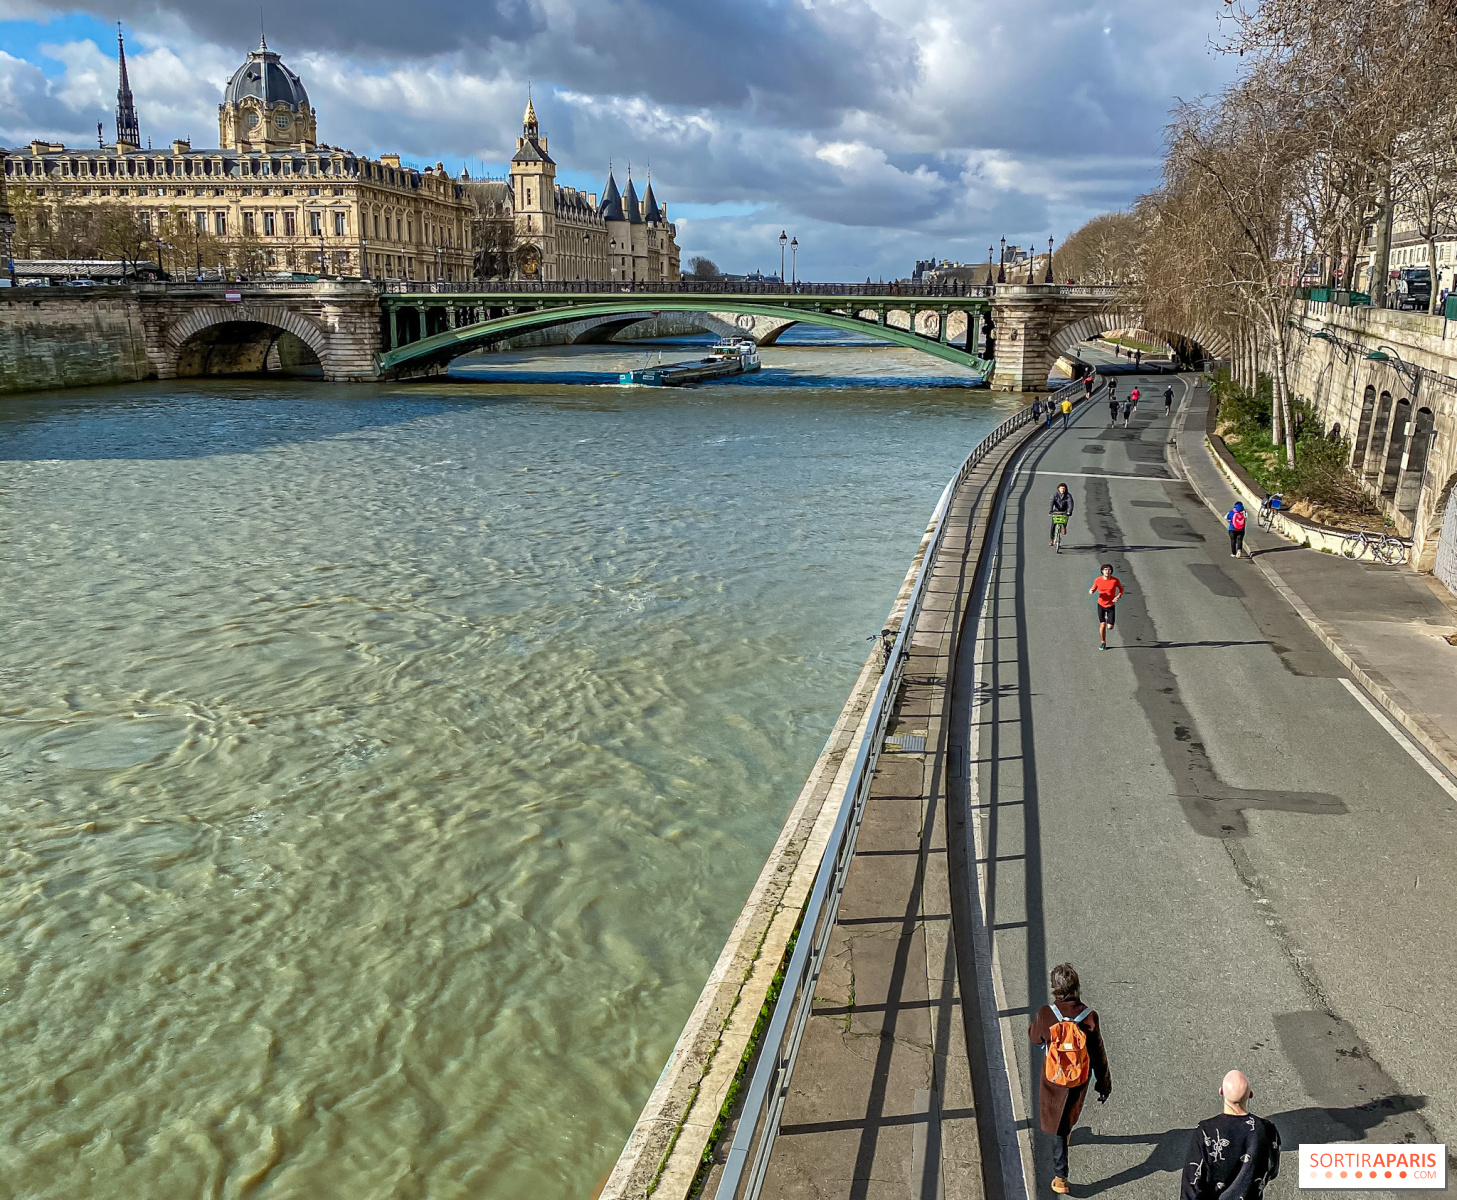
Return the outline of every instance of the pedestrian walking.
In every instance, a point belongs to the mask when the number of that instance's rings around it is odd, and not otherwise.
[[[1141,366],[1141,360],[1142,350],[1135,350],[1134,352],[1135,366]]]
[[[1132,407],[1135,412],[1139,402],[1140,396],[1140,391],[1136,386],[1132,388],[1130,395],[1130,399]]]
[[[1166,416],[1170,415],[1174,395],[1174,391],[1170,383],[1164,390],[1164,410]]]
[[[1094,390],[1094,374],[1090,371],[1083,380],[1085,400],[1090,400]]]
[[[1073,404],[1070,398],[1064,398],[1061,404],[1061,410],[1064,430],[1069,427],[1070,414],[1073,408]]]
[[[1035,397],[1032,406],[1032,419],[1034,424],[1040,423],[1043,412],[1043,404],[1040,397]]]
[[[1125,591],[1121,581],[1115,576],[1112,564],[1105,563],[1101,565],[1099,577],[1095,579],[1088,593],[1095,595],[1099,628],[1100,647],[1103,651],[1107,649],[1106,639],[1108,630],[1115,626],[1116,604]]]
[[[1045,402],[1044,408],[1045,422],[1046,428],[1050,429],[1051,427],[1056,407],[1049,396]]]
[[[1128,428],[1133,408],[1133,402],[1131,397],[1123,402],[1122,409],[1123,427]]]
[[[1247,519],[1242,502],[1236,501],[1230,511],[1225,514],[1231,549],[1231,557],[1239,557],[1242,551]]]
[[[1247,1077],[1238,1069],[1227,1072],[1220,1089],[1224,1112],[1200,1122],[1192,1136],[1183,1177],[1180,1200],[1260,1200],[1267,1185],[1277,1177],[1281,1145],[1278,1130],[1271,1122],[1248,1112],[1248,1101],[1254,1096]]]
[[[1081,1002],[1079,977],[1073,966],[1065,962],[1053,968],[1050,974],[1053,1002],[1038,1009],[1028,1032],[1032,1043],[1046,1048],[1039,1081],[1039,1117],[1042,1131],[1054,1138],[1052,1191],[1066,1195],[1069,1190],[1068,1137],[1081,1114],[1089,1083],[1094,1081],[1099,1103],[1105,1102],[1113,1089],[1097,1012]]]

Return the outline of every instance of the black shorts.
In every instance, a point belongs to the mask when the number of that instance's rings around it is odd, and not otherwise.
[[[1105,606],[1098,603],[1097,608],[1099,625],[1115,626],[1115,613],[1116,605]]]

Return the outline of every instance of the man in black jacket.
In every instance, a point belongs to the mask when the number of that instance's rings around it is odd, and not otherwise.
[[[1050,513],[1052,518],[1052,523],[1049,535],[1049,546],[1054,545],[1059,525],[1064,526],[1064,532],[1070,517],[1074,510],[1074,502],[1066,483],[1059,483],[1051,501]]]
[[[1280,1137],[1273,1123],[1249,1113],[1246,1107],[1253,1094],[1247,1077],[1239,1070],[1231,1070],[1224,1078],[1220,1093],[1223,1098],[1223,1113],[1199,1123],[1192,1138],[1186,1159],[1180,1200],[1260,1200],[1268,1183],[1277,1177],[1279,1167]]]

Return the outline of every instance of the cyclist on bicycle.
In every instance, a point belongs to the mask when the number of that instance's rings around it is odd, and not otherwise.
[[[1049,539],[1049,547],[1056,543],[1060,531],[1064,533],[1070,517],[1074,510],[1074,500],[1066,484],[1060,483],[1052,497],[1050,506],[1051,524]]]

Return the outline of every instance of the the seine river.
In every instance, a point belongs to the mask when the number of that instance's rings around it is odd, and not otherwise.
[[[644,353],[621,349],[498,355],[463,368],[482,382],[364,386],[253,380],[180,381],[0,399],[3,722],[0,741],[6,849],[0,955],[3,1195],[180,1200],[204,1196],[586,1198],[613,1163],[887,612],[942,485],[972,444],[1005,414],[1009,400],[957,386],[956,370],[910,351],[827,345],[766,349],[763,375],[692,391],[603,387]]]

